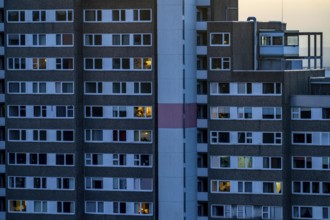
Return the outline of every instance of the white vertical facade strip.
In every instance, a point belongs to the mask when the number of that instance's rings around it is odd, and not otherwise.
[[[157,25],[158,45],[158,104],[183,105],[196,103],[196,34],[195,25],[196,17],[196,7],[195,0],[157,0],[158,19]],[[160,125],[158,129],[158,153],[159,207],[159,220],[193,220],[197,219],[197,206],[196,147],[196,127],[190,128],[171,127],[165,128]],[[185,110],[181,114],[184,125]],[[189,117],[185,120],[191,120]]]

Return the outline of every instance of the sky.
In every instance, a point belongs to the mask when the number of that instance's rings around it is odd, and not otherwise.
[[[292,30],[297,30],[309,32],[323,32],[323,43],[324,47],[329,47],[329,49],[325,49],[325,55],[324,60],[330,64],[330,4],[330,0],[239,0],[239,20],[245,21],[248,16],[255,16],[258,21],[282,21],[283,17],[283,22],[287,23],[287,29]],[[282,8],[282,2],[283,4],[283,11]]]

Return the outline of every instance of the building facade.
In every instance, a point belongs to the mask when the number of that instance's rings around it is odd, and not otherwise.
[[[238,0],[154,0],[68,1],[0,0],[0,42],[0,83],[1,87],[0,102],[0,219],[12,220],[53,219],[77,220],[114,219],[204,220],[209,219],[329,219],[330,207],[328,203],[330,189],[329,166],[329,125],[328,82],[322,69],[322,33],[304,33],[286,30],[286,24],[279,22],[258,22],[254,16],[238,22]],[[299,51],[301,38],[307,39],[307,53],[302,55]]]

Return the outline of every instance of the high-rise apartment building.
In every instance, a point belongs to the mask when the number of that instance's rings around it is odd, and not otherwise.
[[[238,0],[92,0],[25,1],[13,0],[0,0],[0,141],[0,219],[13,220],[45,219],[50,220],[143,219],[174,220],[238,219],[329,219],[330,171],[330,128],[329,79],[324,78],[322,67],[322,33],[310,33],[286,30],[286,24],[281,22],[259,22],[254,16],[238,22]],[[307,48],[303,55],[299,49],[303,46]]]

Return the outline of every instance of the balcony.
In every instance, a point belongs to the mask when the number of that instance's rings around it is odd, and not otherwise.
[[[207,143],[198,143],[197,146],[197,152],[207,152]]]
[[[295,57],[299,56],[299,46],[285,46],[281,45],[283,46],[260,46],[260,56],[264,56],[273,57],[273,56],[278,57]]]
[[[261,32],[259,36],[260,45],[259,50],[259,52],[260,56],[267,57],[298,57],[299,55],[299,34],[295,32],[283,33],[285,32],[278,32],[272,31],[274,32]]]
[[[197,200],[200,201],[208,201],[208,193],[206,192],[198,192],[197,196]]]
[[[197,55],[207,55],[207,46],[197,46],[197,51],[196,49]]]
[[[206,104],[207,102],[207,95],[197,95],[197,103],[202,104]],[[0,96],[0,102],[1,100],[1,94]]]
[[[210,0],[197,0],[197,1],[196,5],[199,6],[210,6]]]
[[[208,169],[206,168],[198,168],[197,171],[197,176],[200,177],[207,177],[208,175]]]
[[[207,22],[205,21],[197,21],[196,24],[196,30],[207,30]]]
[[[6,196],[6,192],[5,188],[0,188],[0,197],[5,197]],[[0,217],[0,219],[1,219],[1,218]]]
[[[197,127],[200,128],[207,128],[208,122],[208,120],[206,119],[198,119],[197,122]],[[1,117],[0,119],[0,126],[1,124]]]

